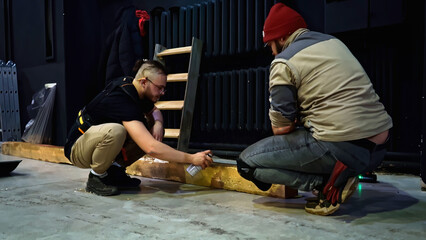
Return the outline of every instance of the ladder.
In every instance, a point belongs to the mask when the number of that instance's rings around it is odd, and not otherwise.
[[[17,70],[15,62],[9,61],[6,63],[0,59],[0,141],[20,141],[21,139],[20,117],[19,106],[18,90],[17,79]]]
[[[188,73],[175,73],[167,75],[167,82],[181,82],[186,84],[185,90],[184,99],[180,99],[168,101],[159,101],[155,104],[157,108],[163,111],[166,110],[181,111],[181,115],[180,128],[178,129],[165,128],[165,133],[164,138],[173,138],[178,139],[177,145],[177,149],[181,151],[188,151],[189,142],[192,126],[193,115],[199,74],[202,50],[202,41],[193,37],[191,46],[181,47],[168,49],[159,44],[156,44],[154,54],[154,59],[164,64],[165,66],[165,58],[168,56],[183,54],[190,54],[189,58]]]

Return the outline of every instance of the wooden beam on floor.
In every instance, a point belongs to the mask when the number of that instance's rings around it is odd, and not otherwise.
[[[56,163],[64,163],[71,164],[69,160],[65,157],[63,147],[50,145],[40,144],[34,144],[23,142],[4,142],[1,147],[2,154],[39,160]]]
[[[236,191],[272,197],[285,198],[292,198],[298,195],[298,191],[283,185],[275,184],[267,191],[261,191],[251,182],[246,180],[240,176],[235,165],[218,163],[214,163],[211,167],[206,168],[193,177],[185,171],[189,165],[163,161],[155,159],[149,156],[144,157],[127,168],[127,173],[150,178],[155,178],[169,180],[191,184]]]
[[[236,191],[266,196],[282,198],[291,198],[297,196],[298,191],[290,188],[283,185],[273,184],[271,188],[265,192],[260,190],[251,182],[246,180],[239,175],[237,171],[236,166],[231,164],[215,163],[211,166],[201,171],[193,177],[186,172],[187,164],[183,164],[171,162],[167,162],[156,159],[149,156],[145,156],[127,168],[127,173],[131,175],[159,179],[168,180],[197,185]],[[39,160],[56,163],[64,163],[71,164],[68,159],[64,156],[64,147],[40,144],[34,144],[22,142],[5,142],[0,146],[3,154]]]

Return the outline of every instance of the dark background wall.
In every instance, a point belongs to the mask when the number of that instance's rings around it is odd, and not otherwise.
[[[32,95],[43,87],[45,83],[57,83],[56,103],[54,108],[53,125],[55,137],[55,141],[63,142],[64,133],[67,126],[65,109],[67,109],[65,89],[65,64],[64,33],[64,10],[62,1],[44,0],[29,1],[25,0],[0,0],[0,59],[4,61],[11,60],[17,64],[18,76],[19,102],[21,117],[21,126],[22,132],[29,119],[26,109],[31,102]]]
[[[63,1],[47,0],[0,0],[0,59],[17,62],[22,130],[28,119],[25,109],[31,101],[31,96],[47,82],[58,82],[53,125],[55,145],[64,145],[67,130],[75,119],[75,115],[103,86],[104,82],[100,75],[100,58],[106,46],[106,40],[116,27],[121,9],[130,6],[147,11],[151,15],[146,50],[142,56],[151,59],[155,42],[168,47],[174,47],[171,38],[176,37],[166,26],[174,18],[200,7],[205,9],[206,18],[199,22],[206,24],[198,29],[204,42],[204,47],[199,88],[190,147],[195,148],[207,147],[237,153],[249,144],[270,134],[265,110],[261,110],[262,126],[256,126],[258,115],[254,106],[251,111],[251,99],[266,99],[266,92],[256,92],[258,82],[267,83],[268,66],[273,57],[261,45],[261,37],[258,33],[270,8],[276,1],[268,0],[184,0],[180,1],[160,0],[154,1],[132,0]],[[394,121],[394,125],[387,162],[403,167],[418,166],[421,157],[425,162],[423,137],[425,133],[425,78],[424,74],[425,60],[425,1],[381,0],[289,0],[284,2],[301,13],[311,30],[329,33],[341,39],[359,60],[368,73],[378,94]],[[245,102],[243,112],[238,112],[239,119],[244,118],[244,122],[234,128],[225,126],[233,115],[232,108],[227,110],[223,106],[233,98],[223,98],[227,85],[231,96],[238,96],[237,103]],[[229,48],[224,41],[217,41],[220,37],[235,34],[231,31],[223,32],[224,27],[232,29],[234,19],[236,32],[235,46],[237,50]],[[175,114],[166,115],[168,124],[176,125],[180,118]],[[241,39],[246,48],[238,50]],[[230,7],[226,13],[222,10],[226,6]],[[230,111],[228,119],[225,111]],[[253,125],[248,121],[253,117]],[[173,146],[173,140],[167,143]],[[239,82],[234,87],[233,82]],[[174,94],[172,89],[168,94]]]

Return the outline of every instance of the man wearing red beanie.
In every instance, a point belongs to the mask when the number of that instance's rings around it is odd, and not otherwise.
[[[318,199],[306,203],[305,210],[309,213],[321,215],[331,215],[347,200],[357,187],[357,174],[373,171],[383,160],[385,153],[385,147],[393,121],[387,113],[374,90],[370,80],[363,68],[345,45],[333,36],[308,30],[304,20],[296,11],[279,2],[272,7],[264,25],[263,41],[270,47],[275,58],[271,63],[269,84],[270,98],[269,115],[274,135],[251,145],[240,154],[237,164],[240,175],[256,184],[260,189],[266,191],[273,183],[282,184],[304,191],[312,191],[318,193]]]

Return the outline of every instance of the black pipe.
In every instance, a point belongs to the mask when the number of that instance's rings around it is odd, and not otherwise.
[[[242,151],[250,145],[244,144],[240,144],[220,143],[197,143],[191,142],[190,144],[190,148],[203,149],[222,150],[226,151],[228,150],[234,152],[240,152]]]
[[[388,169],[401,170],[408,170],[415,171],[420,173],[420,162],[412,162],[394,161],[385,161],[387,160],[383,161],[380,168],[384,169],[384,168]]]
[[[229,160],[236,160],[241,152],[239,151],[221,150],[212,150],[214,156],[221,158],[223,158]],[[197,152],[206,150],[207,148],[200,149],[196,149],[192,148],[187,151],[191,153],[195,153]]]
[[[415,153],[399,152],[386,152],[386,154],[385,158],[389,157],[390,158],[403,158],[401,157],[407,158],[419,160],[420,158],[420,153]]]

